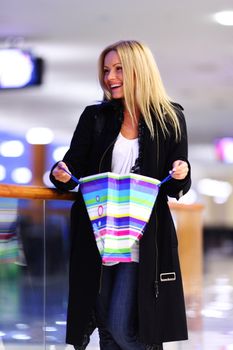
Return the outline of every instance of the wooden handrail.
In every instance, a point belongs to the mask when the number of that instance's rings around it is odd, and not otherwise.
[[[178,211],[184,210],[187,211],[202,211],[204,207],[204,205],[200,203],[187,204],[176,202],[169,202],[169,205],[170,209]]]
[[[76,200],[76,192],[61,192],[54,188],[50,188],[34,186],[27,186],[7,184],[0,184],[0,197],[10,198],[27,199],[55,200]],[[173,202],[169,202],[169,208],[176,210],[196,210],[198,211],[203,209],[203,205],[199,203],[189,204],[185,204],[177,202],[177,203]]]
[[[33,186],[24,186],[18,185],[4,184],[0,184],[0,197],[10,198],[29,199],[55,200],[75,200],[76,196],[76,192],[61,192],[54,188],[50,188]]]

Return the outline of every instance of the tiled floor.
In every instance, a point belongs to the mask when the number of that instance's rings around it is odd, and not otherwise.
[[[64,344],[65,324],[66,295],[65,282],[59,278],[54,278],[52,282],[47,278],[47,289],[43,289],[43,280],[37,272],[30,273],[25,267],[11,267],[7,278],[5,270],[7,266],[0,266],[0,273],[0,350],[72,350],[73,348]],[[186,295],[187,314],[189,329],[189,340],[184,342],[170,343],[164,344],[164,350],[233,350],[233,236],[232,239],[221,239],[216,243],[205,246],[204,262],[203,287],[200,294],[196,293],[191,297]],[[94,332],[87,350],[99,350],[97,332]],[[46,306],[42,303],[45,295],[47,300]],[[46,328],[41,327],[46,320]]]

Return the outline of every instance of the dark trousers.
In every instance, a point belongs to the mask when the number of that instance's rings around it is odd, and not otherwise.
[[[100,343],[100,350],[161,350],[163,349],[162,345],[146,345],[139,342],[137,334],[137,292],[138,270],[138,263],[131,262],[133,263],[121,263],[111,266],[102,266],[102,276],[101,291],[97,298],[96,309],[96,314]],[[85,350],[86,344],[82,347],[73,347],[77,350]]]
[[[97,319],[100,341],[100,350],[144,350],[147,348],[137,339],[137,292],[138,264],[133,262],[131,263],[121,263],[111,266],[103,266],[102,277],[102,283],[100,295],[98,296],[96,308]]]

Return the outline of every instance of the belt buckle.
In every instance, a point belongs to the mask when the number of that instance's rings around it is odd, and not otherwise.
[[[167,273],[161,273],[160,276],[160,281],[163,282],[175,281],[176,279],[176,273],[174,272],[169,272]]]

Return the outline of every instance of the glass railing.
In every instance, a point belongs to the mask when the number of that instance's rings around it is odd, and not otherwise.
[[[72,201],[75,197],[74,193],[61,194],[53,189],[7,185],[0,185],[0,349],[8,350],[29,349],[65,349],[65,332],[66,318],[68,262],[69,240],[69,212]]]
[[[69,223],[69,214],[71,206],[76,194],[72,192],[68,193],[60,193],[55,189],[27,186],[19,186],[0,184],[0,350],[36,350],[47,349],[51,350],[74,349],[65,344],[66,313],[68,288]],[[170,203],[171,209],[175,219],[180,243],[181,267],[183,271],[185,295],[187,302],[187,310],[195,306],[196,318],[189,318],[189,327],[194,330],[201,326],[201,307],[202,269],[202,205],[187,205]],[[188,245],[192,247],[191,254],[187,254]],[[196,254],[195,265],[192,260],[192,254]],[[198,299],[198,303],[194,302]]]

